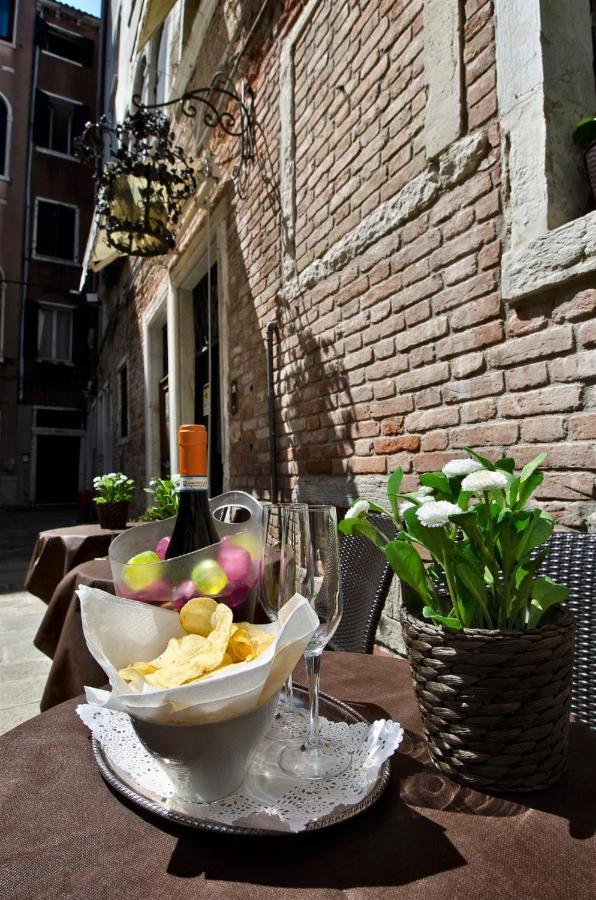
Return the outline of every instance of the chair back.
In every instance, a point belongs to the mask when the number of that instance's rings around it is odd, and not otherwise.
[[[567,605],[575,620],[576,630],[572,693],[572,712],[590,728],[596,729],[596,535],[571,532],[554,532],[548,543],[551,552],[540,568],[538,574],[546,575],[568,587],[569,593]]]
[[[393,577],[393,572],[384,554],[367,539],[360,537],[341,534],[340,539],[340,564],[344,610],[341,622],[329,645],[332,649],[372,654],[377,628]],[[390,539],[396,536],[395,526],[389,517],[379,514],[370,514],[367,518]]]

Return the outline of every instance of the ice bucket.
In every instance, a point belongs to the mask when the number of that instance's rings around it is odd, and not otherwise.
[[[211,802],[231,794],[240,787],[254,752],[266,732],[275,712],[278,696],[278,692],[263,704],[235,718],[201,724],[160,724],[141,720],[131,715],[132,725],[142,744],[166,773],[178,794],[187,800]]]
[[[208,596],[231,607],[236,621],[252,621],[255,607],[255,587],[260,570],[262,549],[262,507],[256,499],[244,492],[232,491],[210,499],[210,509],[220,542],[198,551],[168,560],[131,565],[128,560],[143,552],[155,549],[162,538],[171,536],[175,522],[175,517],[130,528],[115,539],[109,547],[109,558],[117,596],[178,610],[190,599],[197,596]],[[230,511],[242,512],[243,521],[233,523]]]

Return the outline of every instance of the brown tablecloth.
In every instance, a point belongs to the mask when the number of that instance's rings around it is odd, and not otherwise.
[[[105,529],[96,524],[84,524],[68,527],[48,530],[39,533],[25,581],[25,588],[48,604],[56,588],[63,577],[78,564],[107,555],[110,543],[120,532],[119,530]]]
[[[364,814],[325,831],[301,836],[251,838],[209,834],[168,824],[126,802],[103,782],[92,758],[88,732],[75,715],[76,701],[70,701],[33,719],[0,738],[2,773],[0,788],[0,896],[26,900],[73,897],[88,900],[174,900],[200,897],[221,900],[318,900],[339,897],[420,900],[582,900],[594,897],[596,801],[596,735],[580,724],[571,726],[570,770],[556,786],[537,794],[491,796],[458,786],[430,767],[426,756],[407,663],[389,658],[327,653],[322,666],[323,689],[350,702],[378,704],[364,707],[373,718],[388,713],[404,725],[407,737],[394,758],[390,785],[381,800]]]
[[[109,561],[105,559],[97,559],[78,565],[62,578],[53,593],[46,612],[34,640],[34,645],[53,660],[40,705],[42,712],[79,694],[85,685],[99,687],[106,683],[105,675],[89,652],[83,635],[79,601],[76,591],[77,585],[82,584],[114,593],[114,588]]]

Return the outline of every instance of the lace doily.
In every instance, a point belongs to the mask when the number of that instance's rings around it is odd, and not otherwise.
[[[402,741],[403,729],[399,724],[389,720],[377,720],[373,724],[333,722],[321,717],[321,736],[334,741],[351,754],[351,765],[345,772],[331,779],[315,782],[300,781],[284,774],[278,766],[281,744],[265,739],[260,744],[241,788],[232,795],[211,803],[194,802],[178,795],[164,772],[144,748],[135,734],[127,714],[87,703],[77,707],[77,714],[99,742],[112,767],[125,775],[130,787],[169,808],[174,808],[193,818],[230,825],[257,823],[267,829],[275,819],[284,823],[283,830],[298,832],[304,830],[309,823],[325,817],[338,807],[354,806],[364,799],[376,782],[383,762],[390,757]]]

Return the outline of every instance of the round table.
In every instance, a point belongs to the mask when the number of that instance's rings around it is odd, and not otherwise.
[[[83,524],[74,526],[47,530],[39,533],[25,580],[25,589],[49,604],[56,588],[63,577],[76,566],[87,561],[106,556],[111,542],[122,531],[102,528],[96,524]]]
[[[596,859],[596,734],[579,724],[572,725],[569,772],[552,788],[535,794],[490,796],[455,784],[429,765],[407,664],[399,659],[339,653],[325,653],[322,668],[323,689],[355,705],[372,719],[390,715],[406,728],[406,738],[394,758],[389,787],[376,806],[350,821],[311,835],[251,838],[211,834],[172,825],[126,803],[104,783],[92,757],[88,732],[75,715],[76,699],[37,716],[0,738],[3,775],[0,784],[0,895],[16,900],[71,897],[158,900],[199,897],[226,900],[297,900],[301,898],[387,898],[403,900],[475,900],[593,898]]]
[[[79,599],[76,590],[80,584],[114,593],[114,584],[108,559],[95,559],[76,566],[59,582],[53,593],[46,612],[34,639],[35,646],[53,660],[40,705],[42,712],[79,694],[85,686],[100,687],[106,683],[106,676],[88,650],[83,633]]]

